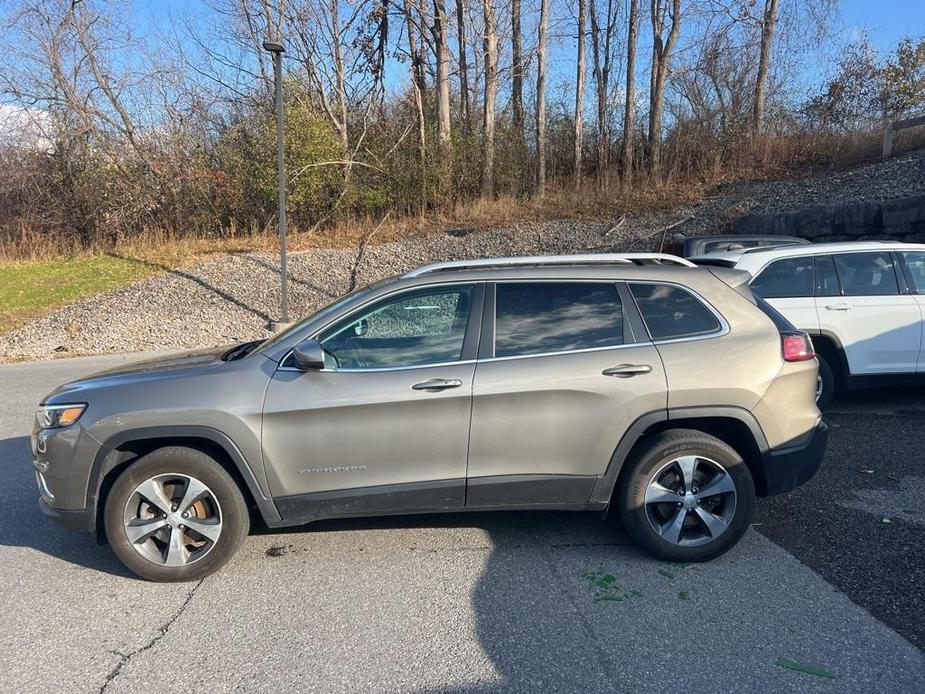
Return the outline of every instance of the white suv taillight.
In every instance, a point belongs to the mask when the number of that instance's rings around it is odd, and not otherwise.
[[[815,355],[810,337],[806,333],[798,332],[781,334],[783,359],[788,362],[797,362],[809,360],[815,358]]]

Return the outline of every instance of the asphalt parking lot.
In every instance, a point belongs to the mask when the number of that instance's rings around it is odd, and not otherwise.
[[[833,427],[829,455],[819,476],[794,494],[760,502],[754,527],[728,555],[706,565],[674,566],[648,558],[594,515],[554,513],[455,515],[322,523],[298,532],[258,532],[226,569],[193,585],[156,585],[134,579],[90,536],[68,533],[38,512],[27,437],[35,403],[57,383],[125,361],[131,357],[99,357],[0,367],[0,551],[2,692],[232,691],[420,692],[696,690],[709,691],[922,691],[925,686],[925,514],[925,475],[920,468],[925,434],[925,398],[912,391],[852,395],[836,405],[827,417]]]

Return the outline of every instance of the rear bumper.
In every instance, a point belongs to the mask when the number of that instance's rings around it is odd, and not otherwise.
[[[789,492],[802,485],[813,477],[821,465],[826,448],[828,437],[828,425],[821,421],[807,439],[794,446],[772,449],[761,455],[761,464],[764,480],[762,495],[771,496]]]
[[[39,506],[42,513],[51,518],[64,527],[72,531],[93,532],[96,530],[96,520],[95,515],[92,510],[84,509],[76,510],[60,509],[51,506],[45,497],[39,496]]]

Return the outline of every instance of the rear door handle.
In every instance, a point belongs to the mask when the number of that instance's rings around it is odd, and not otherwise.
[[[834,311],[848,311],[853,307],[847,303],[837,303],[835,304],[828,304],[823,307],[827,310]]]
[[[449,379],[433,378],[414,384],[412,387],[413,390],[424,391],[438,391],[462,386],[463,382],[458,379]]]
[[[602,371],[602,375],[609,376],[614,376],[620,378],[627,378],[638,375],[650,373],[652,369],[651,365],[641,364],[621,364],[616,366],[607,368]]]

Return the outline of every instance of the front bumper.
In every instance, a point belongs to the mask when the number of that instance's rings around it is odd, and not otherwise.
[[[96,506],[93,498],[87,494],[91,465],[101,445],[78,423],[61,429],[34,429],[32,437],[32,464],[35,471],[37,488],[40,495],[39,504],[43,513],[69,529],[89,531],[94,531],[96,524]]]
[[[52,519],[69,530],[85,532],[94,532],[96,529],[96,519],[94,511],[90,509],[69,510],[52,507],[44,496],[39,496],[39,507],[43,514]]]
[[[796,445],[769,450],[761,456],[760,463],[763,480],[759,480],[763,496],[771,496],[790,492],[810,480],[820,468],[825,453],[828,437],[828,425],[821,420],[816,428],[809,434],[808,438]]]

